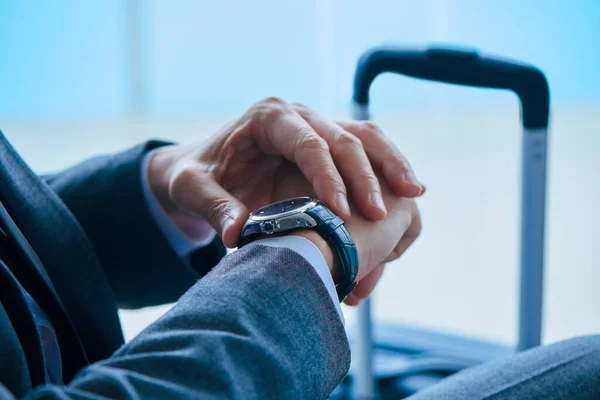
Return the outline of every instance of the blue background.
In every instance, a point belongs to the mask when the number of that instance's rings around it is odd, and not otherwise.
[[[300,101],[327,112],[344,111],[350,95],[352,73],[358,55],[369,46],[385,43],[453,42],[463,44],[533,63],[545,71],[551,84],[554,106],[599,102],[600,98],[600,2],[596,0],[561,1],[557,0],[451,1],[360,1],[356,0],[297,2],[268,0],[255,2],[233,1],[152,1],[140,2],[142,10],[145,113],[159,115],[227,115],[240,112],[260,97],[276,94],[292,101]],[[0,48],[2,52],[0,71],[0,117],[75,117],[127,115],[131,110],[125,2],[114,0],[92,1],[62,0],[49,1],[5,0],[0,3]],[[477,106],[477,98],[453,92],[452,101],[441,104],[412,88],[414,83],[384,79],[384,84],[375,84],[377,104],[381,109],[425,109],[442,105],[448,107]],[[506,102],[501,98],[485,106],[499,106]]]

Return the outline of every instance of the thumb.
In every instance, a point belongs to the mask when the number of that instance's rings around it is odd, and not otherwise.
[[[238,245],[240,234],[249,214],[245,205],[223,188],[209,175],[196,171],[187,171],[179,174],[172,182],[170,186],[170,193],[173,203],[185,211],[202,217],[208,222],[221,238],[226,247],[233,248]]]

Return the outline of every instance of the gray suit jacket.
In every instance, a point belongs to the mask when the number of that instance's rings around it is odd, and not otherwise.
[[[171,249],[146,209],[139,177],[142,155],[164,142],[149,142],[120,154],[93,159],[44,180],[32,173],[0,132],[0,222],[20,261],[11,267],[20,281],[44,309],[55,328],[61,351],[65,386],[48,384],[44,375],[45,363],[40,337],[25,301],[15,288],[15,277],[0,274],[0,399],[85,399],[270,398],[318,399],[326,397],[342,379],[349,367],[350,353],[343,327],[324,285],[312,267],[299,254],[287,249],[250,245],[226,257],[213,268],[225,252],[219,240],[191,256],[191,263],[183,263]],[[124,345],[116,306],[135,308],[178,300],[176,306],[132,341]]]

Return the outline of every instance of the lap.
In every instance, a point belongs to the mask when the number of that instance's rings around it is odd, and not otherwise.
[[[576,338],[533,349],[498,360],[492,361],[463,371],[411,397],[410,400],[471,399],[566,399],[600,399],[600,334]]]

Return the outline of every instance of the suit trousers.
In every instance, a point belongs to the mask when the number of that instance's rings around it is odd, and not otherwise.
[[[552,400],[559,399],[579,400],[588,399],[600,399],[600,335],[591,335],[576,338],[533,349],[462,371],[429,388],[409,398],[413,400],[480,399],[498,400],[503,399],[517,399],[521,400],[536,399]]]

